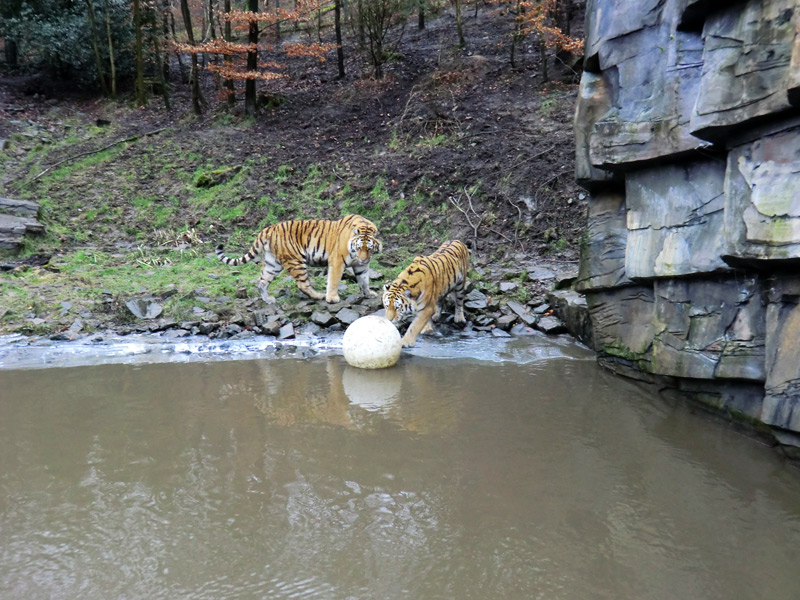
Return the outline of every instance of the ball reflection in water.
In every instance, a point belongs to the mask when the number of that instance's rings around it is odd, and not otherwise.
[[[349,326],[345,332],[342,343],[343,353],[346,361],[352,366],[365,369],[378,369],[392,366],[396,364],[401,352],[401,337],[396,327],[384,317],[376,315],[369,315],[358,319]]]
[[[352,405],[357,405],[371,412],[377,411],[381,412],[388,411],[399,400],[402,380],[402,370],[398,369],[384,370],[367,370],[354,368],[347,366],[344,371],[342,380],[344,391]]]

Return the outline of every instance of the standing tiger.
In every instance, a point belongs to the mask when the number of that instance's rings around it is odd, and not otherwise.
[[[370,221],[358,215],[348,215],[339,220],[297,220],[281,222],[262,230],[247,253],[237,258],[230,258],[224,255],[222,243],[216,249],[217,258],[226,264],[237,266],[252,261],[264,263],[257,286],[265,303],[276,301],[268,292],[269,283],[285,268],[296,281],[299,289],[315,300],[325,299],[329,303],[339,302],[338,287],[345,268],[351,266],[365,298],[378,295],[369,289],[369,264],[372,254],[382,250],[382,244],[375,236],[378,228]],[[314,290],[308,279],[307,266],[323,266],[328,265],[326,295]]]
[[[439,314],[438,302],[446,295],[452,293],[455,306],[454,322],[465,323],[463,305],[466,288],[466,278],[469,268],[469,251],[463,243],[457,240],[444,242],[433,254],[424,257],[418,256],[412,262],[389,286],[384,288],[383,301],[387,318],[396,324],[414,315],[416,315],[402,339],[402,347],[413,346],[419,334],[433,332],[432,319]]]

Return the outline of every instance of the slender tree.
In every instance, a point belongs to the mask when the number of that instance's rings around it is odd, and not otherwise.
[[[87,13],[91,30],[91,39],[96,68],[101,90],[104,96],[108,96],[109,93],[103,67],[103,62],[100,50],[99,37],[97,26],[96,17],[92,0],[85,0],[87,8]]]
[[[248,36],[248,41],[250,45],[247,54],[247,71],[250,73],[256,73],[258,65],[258,59],[259,23],[257,19],[253,19],[249,21]],[[245,113],[250,116],[254,116],[257,110],[256,87],[256,77],[247,77],[245,80]],[[254,14],[259,12],[258,0],[248,0],[248,9]]]
[[[464,36],[462,19],[461,14],[461,0],[454,0],[456,15],[456,21],[458,40],[458,46],[463,49],[466,45],[465,37]]]
[[[194,113],[198,115],[202,113],[205,102],[200,90],[199,79],[198,61],[196,52],[191,52],[192,65],[190,75],[190,82],[192,93],[192,101]],[[188,0],[180,0],[181,10],[190,48],[194,48],[195,44],[190,9],[189,11]]]
[[[111,82],[111,98],[117,98],[117,80],[115,54],[114,43],[112,32],[111,13],[108,0],[104,0],[104,13],[108,48],[110,76]]]
[[[147,103],[147,96],[144,78],[143,42],[142,25],[142,15],[141,0],[133,0],[133,9],[135,42],[136,86],[135,84],[136,96],[136,102],[138,106],[145,106]]]
[[[384,75],[383,66],[386,60],[386,46],[390,30],[397,24],[405,24],[409,15],[415,4],[415,0],[410,1],[406,0],[360,0],[359,7],[359,21],[365,33],[368,49],[374,70],[375,79],[382,79]]]
[[[338,78],[342,80],[345,76],[345,65],[342,34],[341,25],[342,0],[335,0],[335,31],[337,51]]]
[[[244,82],[245,114],[255,115],[257,108],[257,81],[270,81],[287,77],[284,64],[273,61],[259,61],[259,52],[274,50],[262,40],[262,33],[273,31],[275,25],[285,22],[309,21],[314,18],[319,7],[317,0],[298,0],[296,9],[290,11],[282,9],[268,13],[258,10],[258,0],[248,0],[248,10],[232,10],[219,15],[222,20],[245,28],[247,32],[247,43],[235,43],[226,39],[217,39],[201,44],[177,44],[178,48],[195,56],[199,53],[220,54],[231,58],[220,65],[212,64],[207,66],[208,70],[234,82]],[[336,44],[283,42],[280,49],[288,56],[309,56],[324,61],[325,54],[334,49]]]
[[[227,102],[231,110],[235,105],[236,98],[235,95],[235,83],[233,79],[226,76],[224,85],[226,89]],[[231,20],[225,20],[223,37],[224,41],[230,44],[233,41],[232,32]],[[224,60],[225,66],[229,71],[232,67],[233,57],[229,54],[224,54]],[[224,12],[228,15],[231,11],[231,0],[224,0]]]
[[[583,48],[583,39],[574,38],[562,31],[555,19],[558,13],[559,0],[493,0],[493,3],[504,5],[504,11],[510,14],[513,18],[513,24],[510,60],[512,67],[516,67],[516,49],[519,43],[528,35],[535,35],[539,48],[543,80],[547,81],[549,77],[547,65],[547,49],[554,49],[567,52],[580,52]]]

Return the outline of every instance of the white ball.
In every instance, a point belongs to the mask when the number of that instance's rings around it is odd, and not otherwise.
[[[376,315],[369,315],[356,320],[346,329],[342,343],[343,353],[346,361],[352,366],[367,369],[375,369],[389,367],[395,365],[398,360],[402,350],[400,334],[396,327],[384,317]]]

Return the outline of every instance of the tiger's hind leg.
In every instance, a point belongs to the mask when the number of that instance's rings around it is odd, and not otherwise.
[[[274,279],[283,269],[280,263],[268,254],[265,258],[261,273],[256,285],[260,292],[262,300],[267,303],[272,303],[276,302],[276,299],[270,295],[268,289],[270,284]]]
[[[465,324],[466,320],[463,307],[466,294],[466,279],[463,279],[461,283],[452,291],[452,298],[455,306],[454,317],[454,322],[458,324]]]
[[[313,299],[318,300],[325,298],[325,295],[313,289],[309,281],[307,267],[304,262],[297,260],[292,260],[284,265],[290,274],[295,280],[299,289]]]

